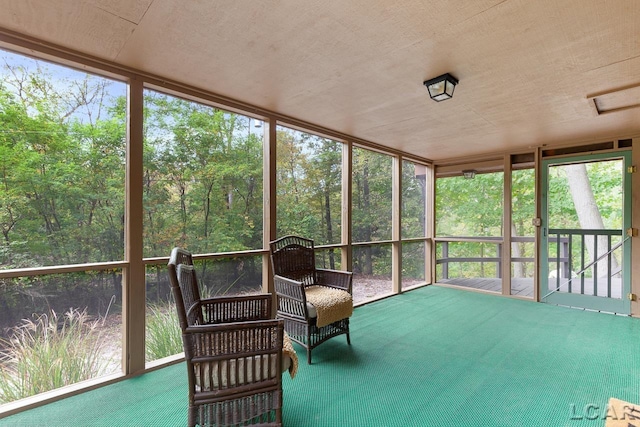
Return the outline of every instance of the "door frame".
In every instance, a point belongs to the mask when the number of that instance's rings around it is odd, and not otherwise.
[[[631,311],[631,301],[628,297],[631,291],[631,241],[625,231],[631,228],[632,197],[631,188],[632,178],[628,168],[632,163],[632,151],[616,151],[573,156],[543,159],[541,163],[541,223],[540,246],[540,260],[538,270],[540,293],[539,301],[555,304],[629,315]],[[623,160],[622,185],[623,189],[622,248],[622,292],[621,299],[616,299],[571,293],[559,292],[549,288],[549,251],[548,196],[549,170],[551,166],[580,163],[587,163],[608,160]]]

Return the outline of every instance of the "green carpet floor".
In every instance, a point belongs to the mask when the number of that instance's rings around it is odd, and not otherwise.
[[[358,308],[352,318],[351,347],[347,346],[344,336],[330,340],[314,351],[314,365],[306,366],[304,351],[297,346],[302,361],[297,378],[284,377],[284,422],[287,427],[354,426],[372,427],[421,426],[604,426],[609,396],[640,404],[640,320],[571,309],[434,286],[430,286]],[[186,376],[184,364],[180,364],[2,419],[0,426],[180,426],[186,424]]]

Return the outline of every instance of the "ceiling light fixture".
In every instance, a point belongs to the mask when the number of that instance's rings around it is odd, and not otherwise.
[[[476,170],[463,170],[462,173],[465,179],[474,179],[476,174]]]
[[[449,99],[453,96],[454,89],[458,82],[456,78],[452,76],[448,73],[442,75],[432,79],[422,82],[427,88],[429,92],[430,98],[438,102]]]

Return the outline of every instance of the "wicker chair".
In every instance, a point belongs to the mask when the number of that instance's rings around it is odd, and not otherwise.
[[[188,426],[243,426],[247,425],[282,426],[282,372],[283,320],[270,319],[272,295],[268,294],[201,299],[191,254],[181,248],[173,248],[168,266],[170,279],[181,328],[188,374],[189,399]]]
[[[341,293],[346,293],[352,312],[353,306],[351,295],[352,291],[352,272],[315,268],[314,241],[296,236],[285,236],[270,243],[271,260],[274,276],[274,284],[277,297],[277,317],[284,320],[284,327],[291,339],[307,349],[307,363],[311,364],[313,349],[325,341],[337,335],[346,334],[347,342],[350,346],[349,319],[351,312],[345,317],[323,326],[318,326],[318,312],[316,307],[308,301],[308,289],[313,286],[327,287],[337,289]]]

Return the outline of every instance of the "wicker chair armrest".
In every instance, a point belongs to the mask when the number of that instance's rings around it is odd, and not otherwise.
[[[199,325],[188,326],[184,332],[190,334],[206,333],[230,330],[243,329],[249,329],[257,327],[278,325],[281,321],[277,319],[265,319],[263,320],[245,321],[235,322],[219,323],[215,324]]]
[[[205,334],[218,333],[233,330],[240,330],[262,328],[269,328],[278,327],[283,321],[279,319],[266,319],[264,320],[247,321],[237,322],[221,323],[217,324],[197,325],[187,327],[184,331],[184,334]]]
[[[274,286],[277,297],[277,309],[279,317],[285,317],[303,320],[309,318],[306,302],[306,296],[304,290],[305,287],[303,282],[291,279],[278,275],[274,275]]]
[[[351,294],[352,294],[352,272],[335,270],[325,269],[321,269],[316,269],[317,284],[320,285],[332,287],[339,289],[344,290]]]
[[[271,294],[255,294],[257,295],[225,296],[203,299],[200,303],[203,315],[204,324],[214,324],[264,320],[271,319],[271,304],[272,298]]]

